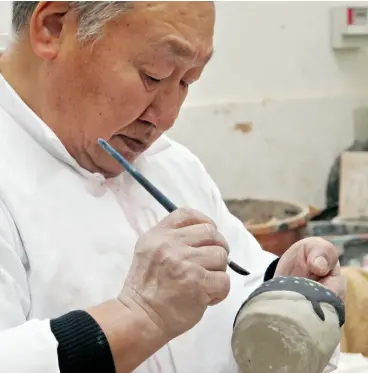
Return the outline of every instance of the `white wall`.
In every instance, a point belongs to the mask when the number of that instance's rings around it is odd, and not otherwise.
[[[9,32],[11,24],[11,1],[5,1],[1,0],[0,3],[0,33],[5,32]]]
[[[323,206],[325,185],[330,166],[339,152],[353,140],[353,111],[360,106],[368,105],[366,98],[368,73],[368,60],[366,52],[332,52],[329,37],[329,8],[343,2],[217,2],[217,23],[215,43],[216,53],[201,81],[193,87],[186,105],[172,133],[173,137],[184,143],[200,157],[219,186],[225,197],[243,198],[249,196],[290,199]],[[236,123],[244,123],[245,133],[235,129]]]
[[[192,149],[201,159],[219,186],[225,198],[232,197],[242,198],[249,196],[291,199],[322,206],[324,202],[324,189],[329,168],[337,154],[353,140],[353,113],[355,109],[368,104],[366,98],[368,71],[368,58],[365,51],[336,53],[331,51],[329,37],[329,7],[343,2],[249,2],[217,2],[217,20],[214,57],[200,82],[193,86],[187,102],[172,132],[172,136]],[[0,2],[0,33],[10,27],[10,2]],[[244,131],[235,129],[238,123]]]
[[[357,87],[354,77],[358,71],[354,71],[357,67],[361,67],[368,61],[357,58],[356,53],[347,53],[338,59],[330,48],[329,19],[329,9],[335,5],[343,5],[348,2],[292,1],[285,2],[273,1],[223,1],[216,3],[217,19],[215,38],[215,56],[199,85],[193,89],[190,103],[207,104],[250,101],[261,101],[270,97],[279,99],[315,97],[344,94],[355,92]],[[360,70],[359,72],[368,72],[368,70]]]
[[[0,1],[0,51],[4,48],[6,47],[8,40],[4,36],[5,33],[9,34],[11,27],[11,2],[9,1]]]

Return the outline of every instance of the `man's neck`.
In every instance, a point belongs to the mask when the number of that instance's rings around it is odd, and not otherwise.
[[[31,97],[37,97],[37,93],[38,89],[35,78],[37,72],[35,59],[25,45],[14,45],[0,57],[0,72],[9,85],[14,89],[21,98],[33,111],[38,112]],[[20,54],[20,48],[22,48],[22,52]]]

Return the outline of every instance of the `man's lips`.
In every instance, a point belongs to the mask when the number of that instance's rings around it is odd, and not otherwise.
[[[144,143],[139,140],[123,135],[118,135],[118,136],[125,144],[129,149],[136,153],[140,153],[146,150],[148,146]]]

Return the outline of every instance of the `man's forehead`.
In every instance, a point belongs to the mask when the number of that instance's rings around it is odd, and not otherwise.
[[[126,19],[126,23],[130,25],[130,32],[136,33],[138,39],[159,51],[161,50],[184,59],[196,60],[202,64],[206,64],[211,58],[213,54],[213,43],[214,10],[212,2],[137,2],[134,6],[134,10],[128,15],[129,19]]]

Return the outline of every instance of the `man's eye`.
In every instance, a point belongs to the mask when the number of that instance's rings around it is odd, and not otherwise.
[[[161,79],[158,79],[151,76],[147,74],[145,74],[146,79],[150,82],[153,83],[157,83],[161,82]]]

